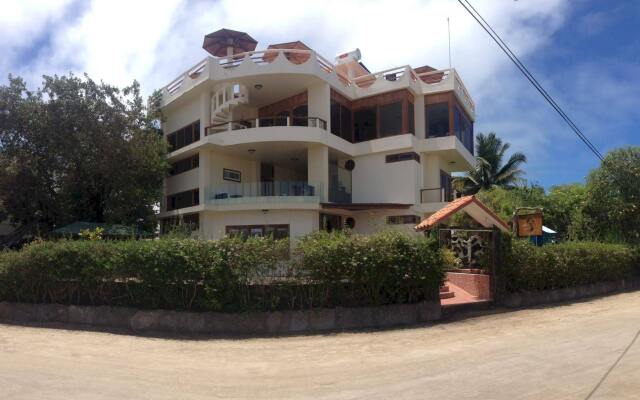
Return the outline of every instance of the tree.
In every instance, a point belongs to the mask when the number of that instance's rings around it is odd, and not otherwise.
[[[499,186],[486,190],[482,190],[477,193],[478,198],[498,215],[506,221],[510,221],[515,212],[518,207],[543,207],[545,200],[545,193],[544,188],[538,185],[533,184],[528,186],[519,186],[507,189]]]
[[[544,201],[544,224],[555,230],[559,239],[584,239],[583,223],[581,215],[587,196],[587,190],[584,184],[575,183],[573,184],[560,185],[551,187]]]
[[[75,220],[129,224],[138,224],[141,220],[149,227],[153,220],[153,205],[159,201],[163,178],[167,170],[165,158],[166,147],[153,116],[147,113],[137,81],[122,89],[103,83],[96,83],[86,75],[82,78],[71,76],[43,76],[42,88],[30,92],[22,79],[9,76],[9,84],[0,88],[0,204],[13,223],[30,227],[32,232],[42,233]]]
[[[513,153],[503,165],[503,160],[507,151],[510,147],[510,143],[505,143],[493,132],[486,135],[481,133],[476,136],[476,164],[475,168],[467,173],[464,177],[457,178],[453,181],[456,189],[464,194],[474,194],[483,189],[487,190],[497,186],[505,188],[511,188],[522,182],[522,176],[524,173],[519,167],[526,162],[526,156],[520,152]]]
[[[640,147],[632,146],[611,151],[607,153],[599,168],[592,171],[587,178],[587,194],[581,217],[585,220],[584,225],[588,235],[600,240],[636,243],[640,243]]]

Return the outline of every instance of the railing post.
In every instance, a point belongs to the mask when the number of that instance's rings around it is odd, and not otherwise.
[[[232,122],[229,122],[228,125],[228,131],[232,131],[233,130],[232,127]]]
[[[291,126],[290,123],[290,118],[288,115],[286,118],[286,126]]]
[[[255,119],[255,124],[256,128],[260,127],[260,122],[259,124],[260,119],[258,118]]]

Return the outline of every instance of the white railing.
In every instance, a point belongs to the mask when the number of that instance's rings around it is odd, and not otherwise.
[[[403,75],[407,73],[407,71],[412,71],[411,67],[407,65],[407,66],[396,67],[370,74],[357,77],[352,80],[357,86],[362,88],[371,86],[375,81],[379,79],[383,79],[387,81],[396,81],[401,79]]]
[[[186,78],[195,79],[204,71],[207,65],[208,58],[206,58],[190,68],[163,88],[170,94],[175,93],[182,85],[186,79]]]
[[[475,114],[475,104],[468,92],[461,79],[454,69],[455,84],[454,89],[455,91],[469,109]]]

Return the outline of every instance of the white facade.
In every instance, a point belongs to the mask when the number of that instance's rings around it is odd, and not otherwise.
[[[450,198],[449,189],[442,187],[442,175],[469,170],[475,163],[474,157],[457,136],[452,123],[447,134],[429,137],[425,111],[432,96],[446,97],[472,124],[475,112],[473,103],[455,70],[417,72],[408,66],[373,74],[361,74],[364,67],[357,63],[335,66],[311,50],[267,49],[234,55],[230,58],[208,57],[163,88],[162,111],[165,119],[162,126],[166,138],[175,145],[167,158],[179,172],[165,179],[160,218],[194,221],[197,214],[198,232],[202,238],[216,239],[237,228],[258,231],[269,226],[286,227],[292,239],[326,226],[327,215],[340,217],[340,224],[355,222],[354,230],[367,234],[390,226],[411,232],[416,221],[437,210]]]

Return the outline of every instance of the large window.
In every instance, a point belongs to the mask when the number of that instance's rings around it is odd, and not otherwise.
[[[173,210],[199,205],[199,189],[194,189],[186,191],[167,196],[167,211]]]
[[[161,220],[161,233],[164,234],[168,233],[172,230],[177,226],[182,226],[187,227],[190,231],[195,231],[199,229],[199,214],[195,213],[191,214],[187,214],[174,217],[165,218]]]
[[[371,140],[377,138],[376,108],[372,107],[359,110],[354,112],[354,138],[356,142]]]
[[[454,111],[454,125],[455,133],[458,138],[469,151],[473,154],[474,152],[473,145],[474,147],[473,128],[473,124],[466,116],[463,110],[461,110],[459,106],[455,106]]]
[[[331,132],[336,135],[350,142],[353,142],[352,133],[352,119],[351,110],[347,107],[337,102],[332,101],[330,110],[331,112]]]
[[[270,236],[276,239],[284,239],[289,237],[290,230],[289,225],[283,225],[246,225],[226,226],[226,234],[230,236],[240,236],[245,238],[252,237],[259,237]]]
[[[427,137],[439,137],[446,136],[450,133],[449,120],[449,107],[448,103],[444,102],[442,103],[430,104],[425,107],[426,125],[427,131],[426,133]]]
[[[449,202],[453,200],[453,195],[452,176],[447,173],[441,170],[440,173],[440,184],[442,195],[442,201]]]
[[[308,126],[308,107],[307,105],[303,105],[293,109],[292,115],[293,113],[293,118],[292,125],[295,126]]]
[[[185,172],[189,170],[197,168],[199,165],[199,155],[196,155],[170,164],[169,176],[173,176]]]
[[[402,133],[402,120],[403,116],[402,109],[402,101],[384,105],[379,107],[380,125],[380,137],[384,137],[396,135]]]
[[[183,147],[187,146],[192,143],[200,140],[200,121],[196,121],[166,136],[169,144],[170,151],[174,151]]]

